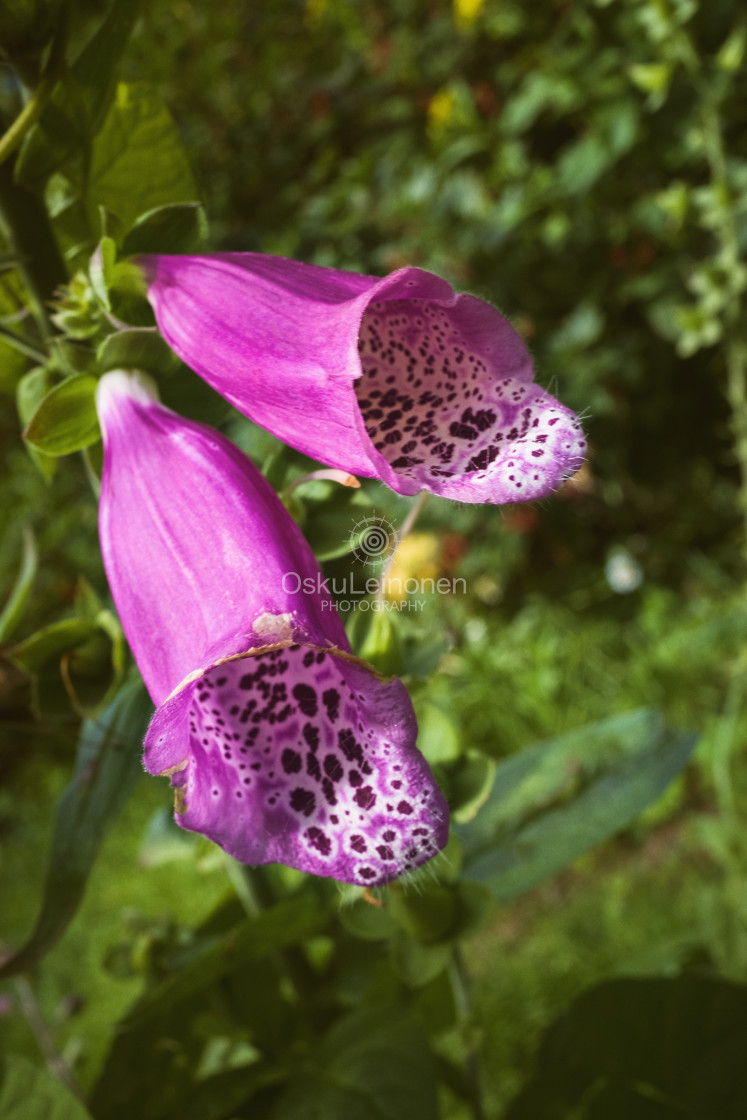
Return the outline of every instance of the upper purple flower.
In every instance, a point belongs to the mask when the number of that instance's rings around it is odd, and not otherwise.
[[[359,885],[381,885],[431,858],[447,842],[448,808],[416,744],[417,727],[409,696],[399,680],[384,682],[353,654],[312,552],[270,485],[243,454],[216,431],[182,419],[159,403],[140,376],[115,371],[101,378],[97,398],[105,450],[100,509],[101,545],[109,583],[127,638],[157,710],[145,739],[145,767],[152,773],[170,775],[176,794],[177,820],[183,827],[203,833],[241,861],[254,865],[273,861]]]
[[[358,475],[379,478],[399,494],[412,495],[423,489],[460,501],[504,503],[537,499],[551,492],[582,465],[586,445],[577,416],[533,382],[532,362],[523,341],[505,318],[486,302],[467,294],[456,295],[446,281],[417,268],[403,268],[382,279],[251,253],[227,253],[204,256],[142,256],[150,298],[161,333],[179,356],[237,408],[290,445],[320,461]]]

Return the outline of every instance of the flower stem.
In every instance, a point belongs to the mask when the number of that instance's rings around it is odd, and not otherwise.
[[[395,560],[398,546],[412,530],[418,518],[430,496],[430,492],[424,490],[418,496],[411,507],[397,535],[397,545],[387,558],[378,581],[378,600],[383,602],[388,577]]]
[[[0,324],[0,339],[16,350],[40,364],[45,364],[48,360],[48,356],[45,352],[6,327]]]
[[[25,977],[18,977],[15,982],[16,991],[21,1009],[43,1053],[50,1071],[80,1100],[85,1100],[68,1064],[56,1048],[46,1023],[42,1016],[30,983]]]
[[[67,36],[67,26],[63,7],[61,21],[53,43],[46,67],[39,83],[19,115],[0,138],[0,164],[4,163],[19,147],[33,126],[40,118],[65,68],[65,55]]]
[[[314,1026],[317,1018],[315,1003],[316,976],[302,950],[296,946],[287,946],[278,950],[276,955],[282,966],[301,1010],[308,1020],[310,1026]],[[276,894],[263,868],[235,864],[243,880],[243,888],[239,888],[231,872],[231,877],[240,900],[250,917],[254,917],[260,911],[272,908],[278,901]]]
[[[458,1013],[462,1023],[463,1030],[467,1037],[467,1056],[465,1064],[469,1094],[469,1103],[473,1120],[486,1120],[486,1113],[483,1105],[479,1064],[476,1041],[471,1037],[474,1017],[470,979],[461,949],[458,944],[454,944],[452,951],[450,973]]]
[[[14,180],[15,159],[11,159],[0,165],[0,229],[18,260],[18,266],[27,289],[33,313],[43,337],[50,337],[53,332],[46,305],[56,289],[68,281],[66,266],[57,244],[48,214],[41,200]]]

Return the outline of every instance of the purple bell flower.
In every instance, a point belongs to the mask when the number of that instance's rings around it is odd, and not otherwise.
[[[403,268],[381,279],[254,253],[226,253],[203,256],[140,256],[159,329],[173,350],[195,371],[243,413],[287,443],[315,459],[357,475],[379,478],[399,494],[412,495],[424,489],[465,502],[507,503],[537,499],[551,493],[582,465],[586,444],[577,416],[534,383],[530,354],[511,324],[491,305],[468,294],[456,295],[444,280],[417,268]]]
[[[311,549],[267,481],[238,449],[215,431],[183,419],[160,404],[143,376],[116,371],[101,378],[97,398],[105,451],[100,510],[100,540],[110,588],[132,651],[157,710],[145,739],[145,765],[150,773],[169,775],[176,790],[176,820],[185,828],[205,834],[238,860],[254,865],[277,861],[308,872],[366,886],[381,885],[428,860],[447,842],[448,808],[416,743],[417,727],[410,699],[400,680],[384,681],[354,656]]]

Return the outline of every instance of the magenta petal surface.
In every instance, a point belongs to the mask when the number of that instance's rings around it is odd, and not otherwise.
[[[180,357],[242,412],[300,451],[340,469],[380,479],[400,494],[412,495],[423,489],[464,501],[503,503],[536,499],[550,493],[582,465],[586,444],[577,417],[533,382],[531,359],[521,338],[497,309],[470,295],[456,295],[445,281],[418,268],[404,268],[382,279],[251,253],[229,253],[204,256],[141,256],[149,284],[149,296],[162,334]]]
[[[360,885],[382,884],[432,857],[446,843],[449,811],[415,742],[417,730],[410,699],[400,681],[384,682],[351,657],[344,629],[326,590],[303,595],[296,587],[323,586],[312,552],[268,483],[240,452],[215,431],[184,420],[160,405],[139,377],[115,371],[102,378],[97,399],[106,448],[100,512],[102,550],[112,593],[136,661],[158,708],[146,738],[145,764],[150,773],[169,773],[177,794],[177,821],[186,828],[203,833],[241,861],[256,864],[274,861]]]

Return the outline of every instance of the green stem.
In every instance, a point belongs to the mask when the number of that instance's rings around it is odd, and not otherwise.
[[[1,324],[0,325],[0,339],[16,350],[40,364],[45,364],[48,360],[48,355],[43,351]]]
[[[474,1040],[471,1036],[474,1018],[470,979],[461,949],[457,943],[453,945],[450,972],[457,1010],[465,1033],[468,1053],[465,1064],[470,1097],[469,1102],[473,1120],[487,1120],[482,1098],[481,1081],[477,1048]]]
[[[378,600],[383,602],[388,576],[394,563],[399,545],[412,530],[430,496],[430,492],[424,490],[417,496],[400,528],[397,537],[397,545],[387,558],[380,576],[378,586]]]
[[[42,77],[22,111],[0,139],[0,164],[4,163],[19,147],[33,126],[40,118],[65,68],[65,56],[67,36],[66,20],[62,18]]]
[[[54,292],[68,280],[67,270],[56,240],[48,214],[41,200],[14,180],[15,158],[0,165],[0,229],[15,255],[30,299],[32,310],[42,335],[49,338],[54,331],[47,312],[47,304]]]
[[[42,80],[29,101],[13,123],[0,138],[0,164],[6,161],[18,148],[32,127],[40,117],[58,81],[58,76],[54,74],[47,74]]]
[[[317,1023],[316,994],[316,976],[306,957],[298,946],[288,946],[277,951],[277,957],[281,964],[289,981],[301,1012],[307,1019],[310,1026],[315,1027]],[[236,888],[240,899],[248,913],[253,916],[260,911],[272,908],[278,901],[276,894],[263,868],[241,865],[240,869],[252,906],[247,906],[246,893]]]
[[[57,1050],[47,1025],[42,1016],[29,981],[24,977],[20,977],[15,982],[16,991],[21,1009],[32,1031],[47,1062],[49,1070],[80,1100],[84,1099],[81,1090],[76,1081],[68,1064]]]

